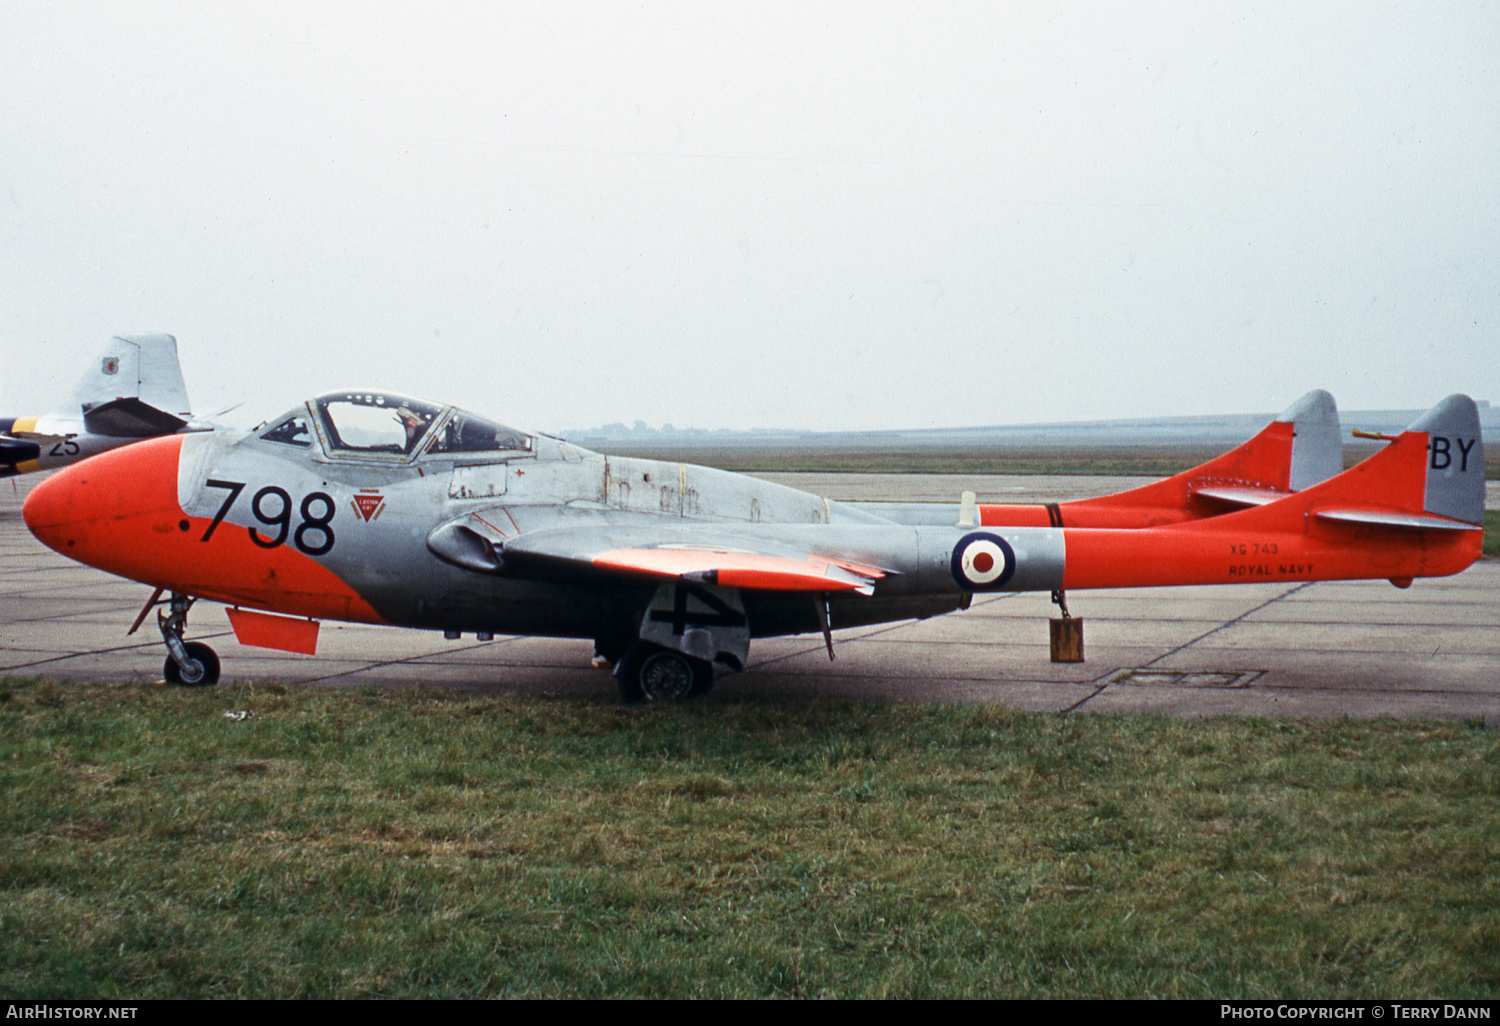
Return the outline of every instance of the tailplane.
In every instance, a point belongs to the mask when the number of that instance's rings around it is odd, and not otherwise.
[[[92,434],[123,438],[142,438],[175,431],[187,425],[191,415],[174,336],[164,334],[118,336],[111,339],[99,361],[88,370],[75,386],[66,412],[73,416],[82,415],[87,430]]]
[[[1273,502],[1341,474],[1343,462],[1338,411],[1333,397],[1324,390],[1310,391],[1248,441],[1209,462],[1166,479],[1125,492],[1053,506],[981,505],[980,520],[986,526],[1055,526],[1111,528],[1140,528],[1194,521]]]
[[[1483,526],[1485,490],[1482,431],[1475,402],[1466,395],[1449,396],[1390,441],[1390,445],[1320,491],[1312,511],[1321,519],[1413,529],[1464,530]]]
[[[1416,578],[1458,574],[1481,556],[1484,495],[1483,448],[1476,405],[1467,396],[1456,395],[1444,400],[1398,436],[1381,436],[1388,446],[1341,474],[1274,502],[1220,516],[1136,531],[1089,529],[1066,530],[1065,589],[1287,581],[1387,579],[1399,587],[1409,586]]]

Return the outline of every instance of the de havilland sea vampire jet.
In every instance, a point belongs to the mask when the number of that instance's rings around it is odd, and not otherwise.
[[[57,468],[143,439],[183,431],[210,430],[212,426],[193,422],[179,365],[175,337],[164,334],[118,336],[110,340],[99,360],[81,377],[66,404],[57,411],[37,417],[0,418],[0,477]]]
[[[1459,573],[1481,555],[1484,457],[1477,410],[1470,398],[1451,395],[1362,463],[1341,472],[1336,411],[1327,393],[1313,392],[1249,442],[1221,458],[1163,482],[1103,499],[1039,507],[979,505],[968,492],[957,506],[841,503],[749,477],[698,466],[600,455],[545,435],[528,434],[454,408],[378,391],[322,394],[247,435],[222,431],[149,440],[62,471],[30,493],[22,512],[39,540],[72,559],[157,588],[135,625],[169,592],[158,622],[167,646],[166,677],[184,684],[213,684],[221,668],[211,648],[183,637],[189,606],[199,598],[224,603],[240,642],[312,654],[321,618],[468,633],[593,638],[597,653],[611,662],[625,700],[686,697],[709,689],[715,667],[744,668],[752,638],[821,631],[833,655],[831,629],[939,614],[966,608],[978,592],[1385,578],[1404,588],[1415,578]]]

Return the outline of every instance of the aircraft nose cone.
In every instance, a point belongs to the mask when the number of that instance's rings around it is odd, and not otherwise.
[[[132,577],[124,568],[149,559],[154,539],[177,532],[183,516],[177,500],[177,476],[182,437],[169,436],[126,446],[94,457],[59,471],[33,489],[21,511],[28,528],[44,545],[81,562]]]

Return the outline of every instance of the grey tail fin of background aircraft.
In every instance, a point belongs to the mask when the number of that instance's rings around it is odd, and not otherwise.
[[[1342,473],[1344,469],[1339,416],[1334,398],[1325,390],[1315,390],[1306,394],[1279,416],[1276,421],[1293,423],[1293,438],[1290,463],[1289,486],[1291,491],[1300,491]]]
[[[1424,506],[1427,513],[1450,518],[1478,525],[1484,523],[1485,474],[1482,432],[1476,403],[1466,395],[1457,394],[1449,396],[1410,425],[1407,431],[1428,433],[1428,446]]]
[[[146,437],[179,430],[192,416],[179,364],[175,337],[167,334],[114,336],[96,364],[80,379],[72,394],[69,412],[80,411],[90,433],[115,437]]]

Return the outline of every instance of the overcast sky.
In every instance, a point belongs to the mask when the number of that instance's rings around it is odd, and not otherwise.
[[[266,418],[313,393],[353,385],[411,392],[540,431],[633,421],[703,428],[878,429],[1279,410],[1311,387],[1330,389],[1344,409],[1428,407],[1453,391],[1500,401],[1500,6],[1493,3],[588,3],[70,3],[0,2],[0,414],[35,413],[58,403],[112,333],[163,331],[177,335],[188,391],[201,411],[244,399],[238,418]]]

